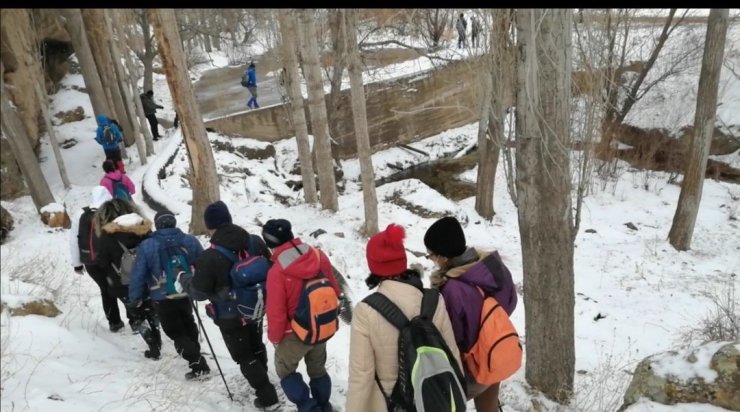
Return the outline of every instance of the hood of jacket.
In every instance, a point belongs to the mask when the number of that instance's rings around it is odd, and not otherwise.
[[[174,227],[175,228],[170,228],[158,229],[152,233],[151,238],[162,239],[174,237],[178,237],[184,235],[184,231],[183,233],[180,228]]]
[[[249,241],[249,233],[244,229],[234,224],[228,224],[216,230],[210,240],[211,243],[218,245],[235,252],[248,249]]]
[[[118,181],[122,180],[123,175],[122,174],[120,170],[114,170],[114,171],[106,173],[105,176],[106,178]]]
[[[104,115],[99,115],[97,118],[98,125],[103,126],[103,127],[108,125],[109,123],[108,118]]]
[[[89,207],[96,209],[100,207],[105,202],[112,199],[109,191],[103,186],[97,186],[92,189],[89,203]]]
[[[467,283],[479,286],[485,290],[495,289],[496,285],[492,276],[484,271],[468,271],[477,263],[486,257],[491,253],[477,250],[469,246],[463,254],[450,260],[451,268],[440,270],[433,272],[430,279],[433,286],[438,288],[445,284],[447,278],[459,278]]]
[[[131,233],[139,236],[143,236],[149,233],[152,227],[152,222],[135,213],[120,216],[113,221],[103,226],[102,230],[106,233],[112,234],[117,233]]]
[[[281,265],[284,273],[288,276],[301,279],[310,279],[316,276],[320,269],[321,255],[318,249],[309,246],[305,244],[297,237],[292,240],[285,243],[276,249],[273,255],[273,260]],[[291,262],[283,267],[282,263],[287,258]],[[293,255],[292,259],[286,257]]]

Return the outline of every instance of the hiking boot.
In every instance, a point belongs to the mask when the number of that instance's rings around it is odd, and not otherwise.
[[[161,355],[160,350],[150,349],[146,350],[145,349],[144,356],[147,358],[154,360],[159,360]]]
[[[202,380],[207,377],[207,376],[210,372],[210,369],[204,370],[198,370],[194,369],[186,373],[185,376],[186,380]]]
[[[125,324],[124,323],[119,321],[118,323],[113,323],[109,325],[109,330],[114,333],[115,333],[121,330],[125,327]]]
[[[253,404],[255,408],[267,411],[276,411],[280,409],[280,402],[278,401],[270,405],[266,405],[265,406],[264,401],[260,400],[262,399],[256,398],[253,403]]]

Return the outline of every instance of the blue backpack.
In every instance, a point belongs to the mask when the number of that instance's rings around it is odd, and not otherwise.
[[[259,320],[265,315],[266,289],[267,274],[271,264],[264,256],[252,256],[246,251],[241,251],[238,255],[230,250],[218,245],[212,244],[212,248],[220,253],[232,262],[230,273],[230,289],[227,299],[213,301],[213,310],[206,313],[214,320],[231,319]]]
[[[126,186],[122,181],[122,179],[117,180],[107,177],[112,183],[113,193],[113,198],[126,200],[131,201],[132,199],[130,194]]]
[[[176,282],[180,274],[184,273],[188,276],[192,276],[192,267],[190,263],[190,255],[187,248],[182,243],[178,242],[176,237],[166,237],[164,241],[160,241],[159,254],[162,274],[158,280],[156,288],[164,288],[164,294],[169,299],[175,299],[188,296],[184,291],[178,288]]]

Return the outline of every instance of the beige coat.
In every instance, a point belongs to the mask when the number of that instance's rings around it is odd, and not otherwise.
[[[378,312],[361,301],[354,309],[352,324],[350,346],[349,385],[345,411],[360,412],[375,412],[387,410],[384,398],[375,380],[376,372],[386,394],[390,395],[397,378],[398,368],[398,330],[384,319]],[[391,280],[380,282],[378,291],[390,299],[410,319],[420,313],[422,293],[414,286]],[[433,321],[462,370],[459,353],[447,311],[441,295]]]

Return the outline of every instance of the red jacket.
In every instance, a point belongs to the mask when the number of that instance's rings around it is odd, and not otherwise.
[[[330,261],[326,255],[321,251],[302,243],[300,239],[296,238],[291,242],[287,242],[274,250],[272,257],[273,265],[267,275],[267,300],[266,307],[268,338],[273,344],[278,344],[288,333],[292,333],[290,321],[296,310],[305,279],[314,278],[320,270],[325,274],[338,296],[341,292],[334,277]]]

